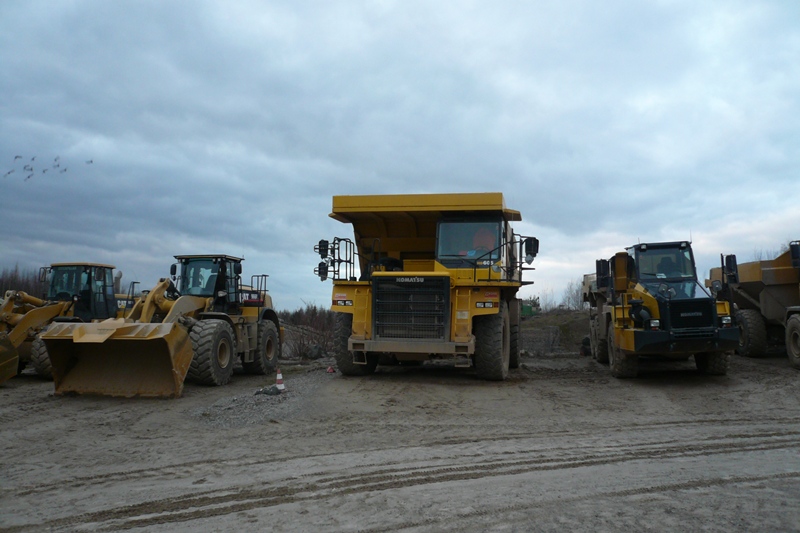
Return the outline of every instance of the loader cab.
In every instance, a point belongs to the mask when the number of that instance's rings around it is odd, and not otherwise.
[[[178,286],[180,294],[215,299],[212,306],[214,311],[235,314],[239,308],[239,277],[241,273],[241,259],[230,256],[176,256],[180,264],[180,275]]]
[[[48,269],[49,283],[47,299],[59,301],[74,301],[71,314],[86,323],[96,319],[115,318],[117,306],[114,287],[113,271],[115,267],[111,265],[91,264],[53,264]]]

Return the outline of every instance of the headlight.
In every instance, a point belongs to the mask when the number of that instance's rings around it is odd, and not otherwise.
[[[723,327],[730,327],[732,324],[732,320],[730,316],[724,316],[720,319]]]
[[[656,319],[652,319],[649,321],[650,329],[652,330],[656,330],[660,329],[660,320]]]

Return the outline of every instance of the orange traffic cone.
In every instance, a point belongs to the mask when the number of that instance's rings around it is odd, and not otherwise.
[[[276,371],[276,385],[277,389],[281,392],[285,390],[285,388],[282,375],[280,370],[279,367]]]

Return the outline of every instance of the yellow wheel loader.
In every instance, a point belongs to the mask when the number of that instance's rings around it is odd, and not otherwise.
[[[40,269],[40,281],[44,283],[49,280],[48,291],[41,299],[21,291],[7,291],[4,299],[0,303],[0,383],[19,373],[27,364],[32,363],[38,376],[51,377],[50,363],[45,346],[37,335],[53,321],[78,322],[87,322],[115,317],[123,311],[118,308],[118,302],[125,302],[116,294],[122,273],[113,274],[115,267],[111,265],[92,263],[56,263]]]
[[[89,324],[53,324],[42,336],[52,363],[56,394],[72,393],[132,397],[180,397],[185,379],[204,385],[223,385],[231,378],[236,357],[240,357],[245,373],[266,374],[274,371],[280,354],[283,332],[266,287],[266,275],[252,276],[250,288],[244,291],[241,283],[242,259],[226,255],[175,255],[178,263],[171,266],[171,278],[164,278],[142,298],[138,299],[126,317]]]

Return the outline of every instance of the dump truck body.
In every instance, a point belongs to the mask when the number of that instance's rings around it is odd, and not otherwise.
[[[127,397],[180,397],[186,379],[205,385],[223,385],[230,379],[236,357],[240,357],[245,372],[263,375],[275,369],[279,355],[283,331],[266,288],[266,275],[252,276],[249,298],[242,298],[241,259],[225,255],[176,255],[178,263],[172,266],[171,278],[164,278],[143,298],[138,300],[124,319],[113,319],[91,324],[57,324],[41,334],[52,359],[56,393],[94,394]]]
[[[736,307],[736,320],[741,333],[737,354],[756,357],[763,355],[770,346],[785,347],[790,363],[796,368],[800,368],[800,241],[792,241],[784,252],[774,259],[756,261],[738,264],[735,255],[722,257],[721,266],[710,270],[705,286],[711,287],[715,282],[719,284],[715,293],[718,299],[729,302]]]
[[[0,305],[0,382],[11,377],[29,363],[33,363],[37,374],[50,377],[50,364],[46,352],[37,339],[41,331],[53,321],[87,322],[120,316],[115,292],[121,273],[114,276],[114,266],[100,263],[55,263],[40,270],[40,282],[49,282],[47,291],[41,299],[20,291],[8,291]]]
[[[501,193],[335,196],[330,217],[353,226],[354,237],[320,241],[315,248],[322,260],[315,271],[322,280],[333,277],[332,308],[337,314],[337,363],[344,374],[365,374],[373,371],[378,363],[417,363],[431,359],[449,359],[461,366],[475,366],[478,374],[487,379],[505,379],[509,368],[519,365],[518,335],[521,306],[516,292],[523,284],[523,260],[530,264],[538,250],[538,239],[516,235],[510,223],[521,220],[520,212],[506,208]]]
[[[590,304],[590,343],[592,354],[600,363],[609,363],[614,377],[634,377],[638,372],[638,357],[644,355],[656,355],[667,358],[684,359],[693,354],[699,370],[707,373],[725,374],[728,366],[728,351],[733,350],[738,343],[738,330],[733,327],[728,303],[716,301],[698,282],[691,244],[684,242],[637,244],[607,260],[597,260],[595,273],[584,276],[582,291],[584,300]]]

